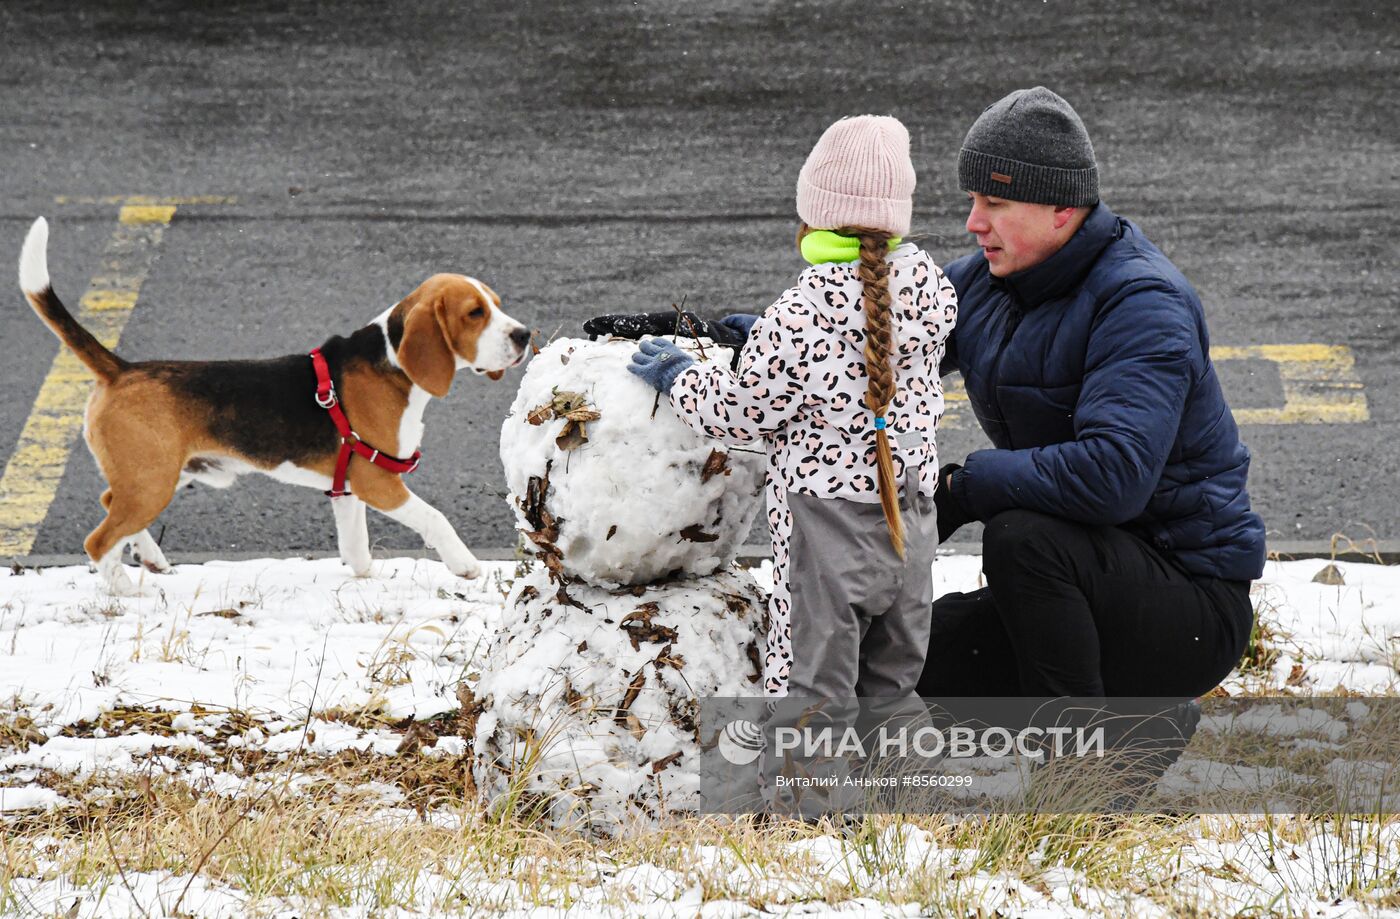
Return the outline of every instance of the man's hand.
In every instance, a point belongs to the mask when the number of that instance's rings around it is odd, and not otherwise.
[[[938,476],[938,487],[935,493],[935,502],[937,517],[938,540],[940,544],[944,543],[963,525],[975,519],[953,495],[952,482],[955,474],[961,473],[962,468],[961,464],[949,463],[940,468]]]
[[[671,342],[663,338],[651,338],[641,342],[639,349],[632,357],[628,370],[642,379],[658,391],[664,393],[669,391],[676,377],[694,362],[692,358]]]
[[[760,316],[753,314],[736,313],[725,317],[714,324],[735,333],[738,337],[738,344],[742,345],[749,335],[754,324],[759,320]]]

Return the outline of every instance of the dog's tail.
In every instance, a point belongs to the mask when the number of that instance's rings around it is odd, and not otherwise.
[[[71,315],[51,287],[46,258],[48,227],[45,218],[39,217],[30,228],[23,244],[19,264],[19,281],[21,289],[32,308],[61,341],[103,382],[109,382],[130,366],[106,347]]]

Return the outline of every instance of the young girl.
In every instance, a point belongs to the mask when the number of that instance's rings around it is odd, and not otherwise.
[[[955,290],[928,254],[899,238],[909,232],[915,178],[905,126],[892,117],[863,116],[838,120],[823,134],[802,169],[797,183],[798,243],[811,267],[760,316],[730,315],[723,324],[748,330],[737,374],[718,364],[699,364],[665,338],[644,340],[629,369],[667,395],[680,418],[697,431],[735,445],[762,439],[769,459],[767,499],[774,579],[763,683],[766,692],[831,698],[913,696],[927,652],[932,595],[931,566],[937,542],[933,501],[938,467],[934,434],[944,408],[938,366],[957,313]]]

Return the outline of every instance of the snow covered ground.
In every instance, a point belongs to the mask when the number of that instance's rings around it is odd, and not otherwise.
[[[487,574],[473,583],[456,579],[436,560],[377,561],[373,579],[353,579],[338,560],[266,560],[181,566],[168,576],[145,575],[148,597],[111,599],[85,567],[0,571],[0,887],[0,911],[7,915],[164,915],[166,910],[196,915],[438,915],[452,910],[551,915],[818,915],[917,915],[931,904],[1016,916],[1171,915],[1189,903],[1205,914],[1399,915],[1400,821],[1278,825],[1258,818],[1200,817],[1161,831],[1161,875],[1098,877],[1090,859],[1057,855],[1054,826],[1074,837],[1091,824],[1044,825],[1045,836],[1017,870],[988,870],[1007,835],[1036,829],[1030,818],[993,818],[974,833],[944,818],[928,828],[891,817],[852,837],[813,832],[754,842],[763,856],[699,833],[677,851],[626,859],[626,847],[571,849],[553,859],[542,882],[527,853],[502,872],[468,846],[413,873],[406,895],[345,894],[336,906],[284,894],[285,886],[251,891],[235,871],[75,870],[71,848],[84,834],[37,836],[33,827],[85,814],[131,781],[153,801],[171,782],[190,788],[194,800],[260,801],[279,762],[290,789],[314,781],[314,763],[363,765],[412,754],[426,763],[452,764],[463,756],[459,694],[478,678],[509,588],[524,566],[486,562]],[[1337,562],[1343,584],[1314,582],[1325,561],[1272,562],[1254,592],[1262,630],[1255,664],[1226,681],[1229,693],[1398,693],[1400,650],[1400,568]],[[424,804],[402,780],[350,787],[364,820],[464,833],[462,839],[481,840],[475,808]],[[971,589],[979,582],[979,558],[953,555],[935,563],[942,589]],[[117,845],[89,838],[94,849]]]

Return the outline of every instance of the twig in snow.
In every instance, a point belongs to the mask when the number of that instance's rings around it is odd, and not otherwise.
[[[690,330],[692,338],[694,338],[702,360],[708,360],[699,336],[691,320],[684,314],[683,308],[686,298],[684,295],[679,306],[673,303],[673,308],[677,313],[679,318],[684,320]]]
[[[683,294],[680,307],[673,303],[673,308],[677,313],[677,318],[671,340],[673,345],[679,335],[681,322],[684,317],[682,309],[687,298],[688,294]],[[658,410],[661,393],[659,389],[656,395],[651,413],[650,418],[654,420],[656,411]],[[704,356],[702,348],[702,357]]]

